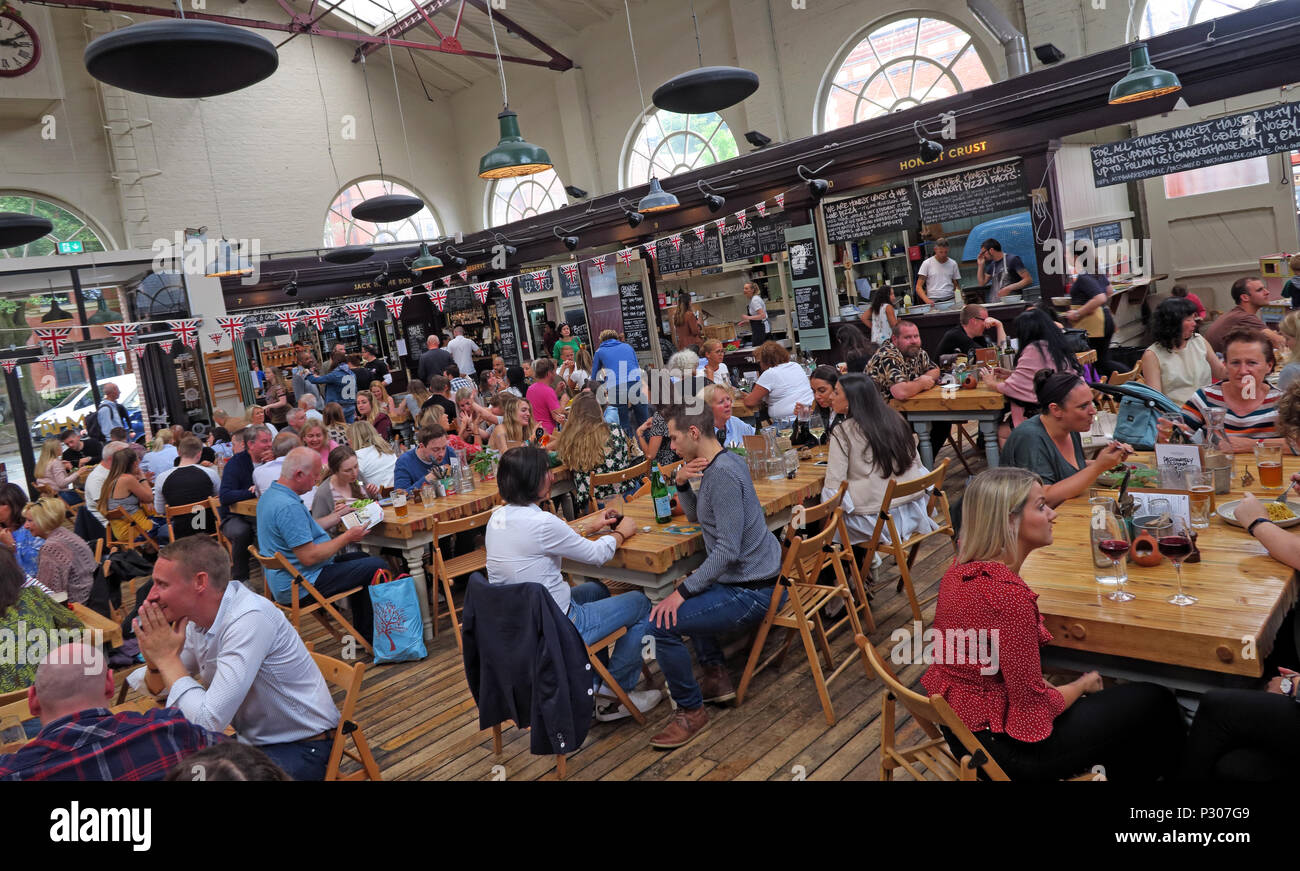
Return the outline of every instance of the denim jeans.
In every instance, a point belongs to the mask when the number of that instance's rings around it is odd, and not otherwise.
[[[329,756],[333,745],[331,740],[312,740],[263,745],[258,748],[264,752],[295,781],[323,781],[326,774]]]
[[[319,572],[313,584],[320,593],[326,597],[358,585],[363,585],[362,589],[347,598],[352,612],[352,624],[368,643],[372,641],[373,617],[368,587],[377,572],[389,568],[383,560],[363,552],[351,552],[339,554]],[[305,594],[300,593],[300,602]]]
[[[649,599],[641,592],[631,592],[612,597],[604,586],[596,582],[586,582],[570,590],[572,603],[569,616],[586,644],[590,645],[622,627],[628,627],[628,631],[614,643],[614,651],[609,661],[609,671],[622,688],[631,692],[640,678],[642,638],[650,634],[647,619],[651,606]]]
[[[701,666],[723,664],[724,656],[714,636],[739,630],[762,619],[770,605],[774,583],[756,590],[716,583],[705,592],[687,599],[678,610],[676,624],[668,629],[650,624],[650,632],[655,640],[655,654],[674,701],[680,708],[695,709],[704,704],[701,690],[694,677],[690,653],[686,648],[682,636],[690,636]]]
[[[647,420],[651,417],[652,413],[649,405],[642,401],[635,404],[620,403],[616,405],[619,417],[620,425],[631,439],[635,440],[635,431]]]

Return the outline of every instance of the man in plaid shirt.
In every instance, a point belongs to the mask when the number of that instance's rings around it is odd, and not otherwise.
[[[162,780],[170,768],[185,757],[225,738],[190,723],[177,709],[160,709],[143,713],[127,712],[113,714],[107,709],[114,694],[114,681],[101,652],[88,644],[67,644],[55,649],[39,666],[35,684],[29,690],[29,708],[43,722],[39,735],[14,753],[0,757],[0,780],[52,780],[65,781]]]

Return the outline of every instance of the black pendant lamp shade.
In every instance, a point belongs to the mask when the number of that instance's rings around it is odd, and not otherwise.
[[[264,37],[243,28],[217,22],[189,19],[158,21],[136,24],[111,32],[92,41],[84,51],[84,64],[89,74],[97,80],[130,92],[165,98],[204,98],[241,90],[265,79],[277,70],[279,58],[274,45]]]
[[[52,221],[42,217],[25,213],[7,212],[0,212],[0,249],[19,247],[39,239],[53,231]]]
[[[759,88],[758,74],[745,69],[727,66],[709,66],[691,70],[674,77],[657,88],[653,93],[652,100],[655,106],[666,111],[685,114],[702,114],[719,111],[743,101]]]
[[[374,248],[370,246],[353,245],[328,250],[321,258],[328,262],[338,264],[349,264],[363,261],[374,255]]]
[[[651,177],[648,193],[639,200],[637,211],[643,214],[654,213],[673,209],[679,207],[679,202],[675,195],[664,191],[657,177]]]
[[[387,223],[402,220],[415,214],[424,208],[424,202],[417,197],[400,194],[387,194],[365,200],[352,208],[352,217],[356,220],[378,223]]]

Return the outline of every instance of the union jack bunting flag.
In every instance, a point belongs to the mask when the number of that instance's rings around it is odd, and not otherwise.
[[[571,283],[577,280],[578,276],[578,264],[562,264],[561,267],[566,280]]]
[[[225,334],[229,336],[232,345],[236,344],[242,337],[244,332],[244,316],[232,316],[230,317],[218,317],[217,322],[219,327]]]
[[[606,259],[603,255],[602,257],[595,258],[593,262],[594,262],[598,269],[601,274],[603,274],[605,270],[606,264]]]
[[[766,201],[758,202],[754,206],[760,217],[765,216],[766,210]]]
[[[173,340],[164,340],[156,344],[158,344],[161,348],[163,353],[170,356],[173,344]]]
[[[444,310],[448,292],[444,289],[436,289],[429,291],[429,295],[432,301],[440,311]]]
[[[34,331],[41,344],[49,348],[51,355],[58,356],[63,342],[68,339],[71,332],[71,328],[38,328]]]
[[[219,332],[209,334],[209,338],[215,347],[220,347],[221,340],[225,337],[223,333]]]
[[[136,353],[137,359],[142,361],[145,355],[147,346],[144,344],[137,344],[132,346],[133,351]]]
[[[448,275],[443,277],[442,281],[445,287],[450,288],[452,284],[452,276]]]
[[[322,331],[331,318],[329,308],[321,307],[307,309],[304,314],[305,320],[311,321],[318,331]]]
[[[291,335],[296,325],[302,320],[301,312],[296,310],[277,312],[277,323]]]
[[[644,243],[643,247],[650,256],[653,261],[657,262],[657,243],[655,242]]]
[[[168,324],[169,329],[176,333],[178,339],[187,346],[193,347],[197,344],[198,334],[198,319],[183,319],[176,321],[169,321]]]
[[[715,219],[714,224],[717,230],[721,233],[724,229],[726,221],[725,217]]]
[[[467,281],[469,276],[468,270],[461,270],[458,274],[462,281]]]
[[[513,280],[512,278],[503,278],[495,281],[494,283],[496,287],[501,293],[507,297],[510,297]]]
[[[349,303],[344,306],[346,311],[357,319],[359,325],[364,325],[366,319],[370,314],[372,310],[372,303],[367,301],[361,302]]]
[[[618,261],[623,264],[631,264],[636,258],[635,249],[630,248],[620,250],[617,254]]]
[[[473,283],[473,293],[480,303],[485,303],[487,299],[489,291],[489,282]]]
[[[784,209],[785,193],[784,192],[776,194],[774,198],[777,204],[778,208]]]
[[[681,247],[682,241],[681,234],[677,233],[669,237],[669,240],[672,245],[675,252],[679,252]]]
[[[132,323],[106,324],[106,328],[110,335],[117,339],[120,343],[124,352],[129,348],[132,339],[137,329],[136,325]]]
[[[747,224],[747,214],[745,210],[740,210],[735,213],[735,216],[739,224],[743,229]]]
[[[400,319],[401,313],[405,301],[401,298],[392,297],[384,299],[384,305],[395,320]]]
[[[698,227],[694,228],[694,231],[698,241],[703,242],[705,238],[706,229],[703,225]]]
[[[7,359],[0,361],[0,365],[3,365],[4,371],[7,373],[12,373],[16,367],[18,361],[11,359]]]

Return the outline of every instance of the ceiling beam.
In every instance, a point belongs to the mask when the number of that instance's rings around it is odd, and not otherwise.
[[[430,0],[421,4],[418,0],[414,0],[416,7],[413,11],[400,18],[378,35],[385,38],[395,38],[413,29],[430,17],[448,6],[458,3],[463,4],[464,0]],[[363,53],[368,56],[376,50],[378,46],[370,45],[363,48]],[[439,37],[445,42],[447,38],[438,32]]]
[[[489,13],[487,3],[483,0],[467,0],[471,5],[505,25],[508,30],[524,41],[546,54],[550,59],[550,68],[562,72],[574,67],[573,61],[543,40],[502,13],[498,12]]]

